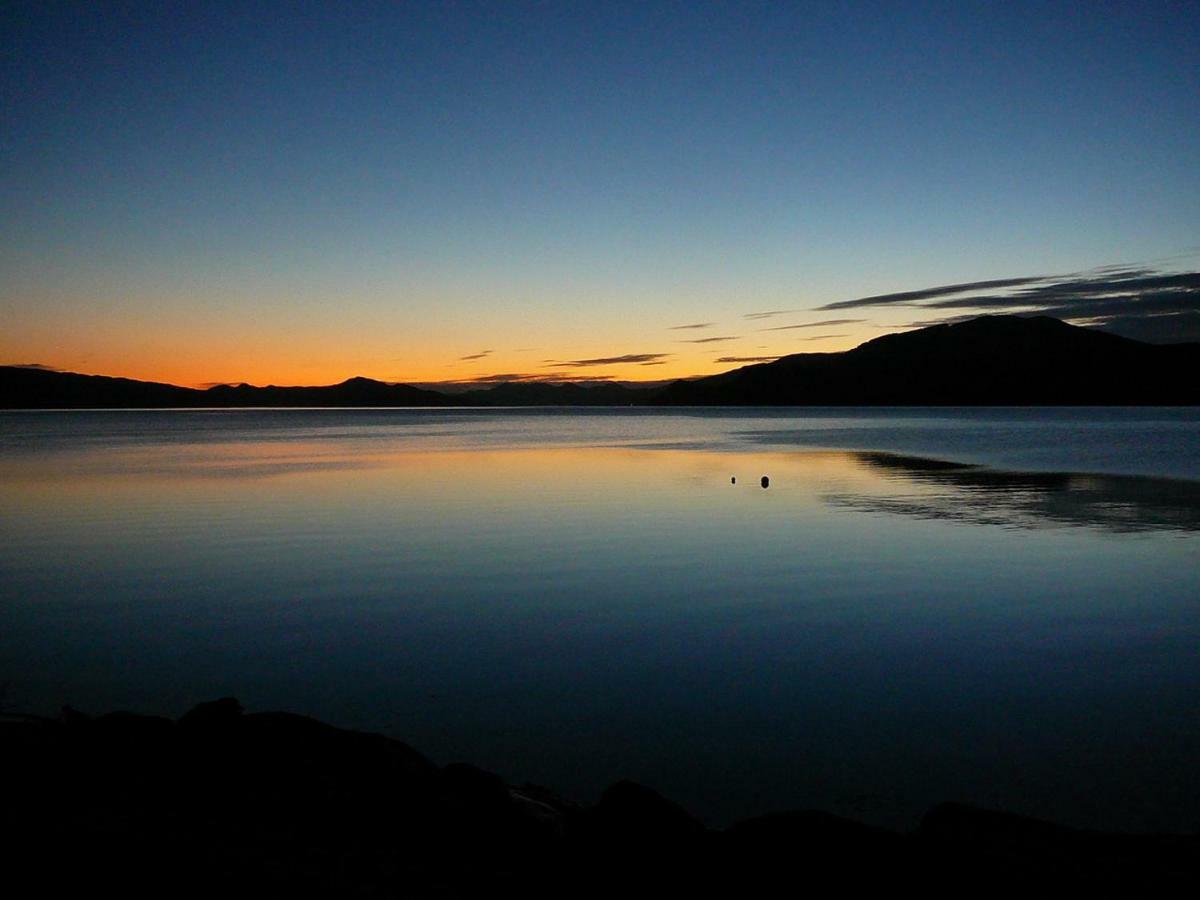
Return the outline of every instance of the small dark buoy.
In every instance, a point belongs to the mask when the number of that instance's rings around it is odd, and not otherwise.
[[[768,476],[764,475],[761,479],[761,487],[765,489],[769,487],[770,480]]]
[[[731,477],[731,484],[736,484],[736,476],[732,476],[734,477]]]

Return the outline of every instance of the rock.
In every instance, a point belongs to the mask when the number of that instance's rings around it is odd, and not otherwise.
[[[703,824],[680,806],[648,787],[629,780],[622,780],[612,785],[604,791],[592,817],[601,833],[618,834],[632,841],[648,841],[657,842],[681,839],[698,835],[705,831]]]
[[[511,808],[526,830],[532,835],[556,841],[562,839],[566,832],[566,817],[562,811],[549,804],[530,796],[516,789],[509,789]]]
[[[180,727],[192,728],[225,727],[235,723],[239,720],[243,712],[243,707],[237,699],[231,697],[227,697],[216,700],[199,704],[179,719]]]
[[[769,487],[770,481],[768,476],[764,475],[761,479],[761,487],[765,489]]]
[[[817,885],[836,886],[836,892],[852,896],[896,893],[897,886],[912,882],[911,841],[903,835],[819,811],[790,811],[764,815],[736,823],[723,832],[717,869],[731,880],[729,888],[761,897],[772,893],[781,880],[791,885],[795,893]]]
[[[76,727],[84,725],[91,721],[91,716],[81,712],[68,705],[64,705],[61,710],[61,718],[63,723],[70,727]]]

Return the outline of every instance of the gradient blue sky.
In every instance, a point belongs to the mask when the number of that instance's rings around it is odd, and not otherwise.
[[[565,3],[538,4],[118,3],[6,3],[0,88],[0,360],[192,384],[210,381],[325,383],[358,374],[389,380],[430,381],[519,373],[655,378],[721,371],[725,359],[844,348],[931,315],[889,303],[835,316],[816,307],[860,297],[982,280],[1076,273],[1120,263],[1169,273],[1195,270],[1200,228],[1200,3]],[[767,331],[846,318],[864,321]],[[636,362],[562,365],[632,356]],[[747,313],[788,310],[764,320]]]

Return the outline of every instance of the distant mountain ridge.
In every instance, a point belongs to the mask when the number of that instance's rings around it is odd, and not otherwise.
[[[987,316],[960,323],[935,325],[911,332],[884,335],[845,352],[797,354],[711,376],[644,389],[614,384],[590,385],[513,382],[461,393],[449,393],[357,377],[331,386],[299,387],[220,385],[205,389],[16,366],[0,366],[0,408],[381,407],[715,405],[1200,405],[1200,344],[1153,345],[1043,317]]]
[[[668,385],[655,397],[655,403],[671,405],[1200,405],[1200,344],[1153,345],[1046,317],[986,316],[959,323],[935,325],[911,332],[885,335],[842,353],[799,354],[717,375]]]
[[[290,387],[238,385],[218,385],[205,389],[195,389],[159,383],[20,367],[0,367],[0,408],[91,408],[320,407],[416,406],[420,407],[461,405],[445,395],[404,385],[392,385],[360,377],[352,378],[335,385],[314,387]]]

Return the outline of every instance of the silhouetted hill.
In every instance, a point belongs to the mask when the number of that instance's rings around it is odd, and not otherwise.
[[[0,408],[33,409],[67,408],[330,407],[422,407],[463,405],[458,399],[433,391],[356,377],[335,385],[315,387],[290,387],[238,385],[220,385],[202,390],[128,379],[70,373],[23,367],[0,367]]]
[[[460,405],[455,399],[441,393],[400,384],[390,384],[361,377],[355,377],[335,385],[315,387],[256,387],[247,385],[229,386],[216,386],[203,391],[204,405],[252,407],[267,406],[300,407],[421,407]]]
[[[930,326],[913,332],[885,335],[842,353],[800,354],[718,375],[671,384],[655,395],[653,402],[668,405],[1191,405],[1200,403],[1200,344],[1152,345],[1102,332],[1074,326],[1049,317],[987,316],[961,323]]]
[[[842,353],[799,354],[705,378],[675,382],[660,388],[636,388],[619,384],[558,384],[519,382],[454,394],[355,377],[336,385],[315,387],[223,385],[201,390],[127,379],[67,373],[27,367],[0,367],[0,408],[308,407],[587,406],[676,405],[1200,405],[1200,344],[1153,345],[1044,317],[988,316],[957,324],[937,325],[906,333],[885,335]]]
[[[0,366],[0,408],[21,409],[56,408],[155,408],[206,405],[198,400],[205,392],[161,383],[136,381],[131,379],[60,372],[35,368]]]
[[[580,385],[521,382],[509,382],[485,389],[469,391],[456,395],[459,400],[469,405],[480,406],[622,406],[643,404],[654,393],[652,388],[636,388],[615,384]]]

